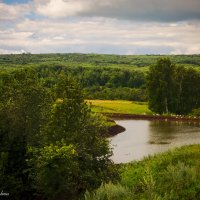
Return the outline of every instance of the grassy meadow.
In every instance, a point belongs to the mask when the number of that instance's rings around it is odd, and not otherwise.
[[[130,114],[152,114],[152,113],[148,108],[148,104],[144,102],[136,102],[121,100],[87,100],[88,103],[91,104],[91,108],[93,112],[102,113],[113,113]]]

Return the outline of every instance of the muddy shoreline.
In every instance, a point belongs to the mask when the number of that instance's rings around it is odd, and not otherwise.
[[[179,116],[181,115],[171,116],[155,115],[143,115],[129,114],[113,113],[101,113],[104,115],[114,120],[119,119],[138,119],[142,120],[140,119],[149,120],[154,120],[171,121],[181,121],[185,122],[186,121],[191,122],[189,121],[194,122],[200,122],[200,117],[188,116]]]
[[[125,131],[126,129],[123,127],[117,124],[108,128],[108,137],[112,137],[116,135]]]
[[[186,116],[172,116],[154,115],[142,115],[130,114],[112,113],[100,113],[108,117],[112,121],[119,119],[118,120],[128,119],[143,120],[150,120],[171,121],[188,122],[196,122],[200,123],[200,117]],[[108,128],[108,137],[112,137],[116,135],[125,131],[126,129],[123,127],[117,124]]]

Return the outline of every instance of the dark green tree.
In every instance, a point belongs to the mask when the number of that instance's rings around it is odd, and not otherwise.
[[[1,190],[9,192],[12,199],[28,199],[27,193],[31,193],[31,189],[29,184],[27,166],[26,162],[27,146],[30,145],[38,145],[38,139],[37,135],[41,126],[45,123],[47,116],[48,105],[51,99],[48,91],[41,86],[38,81],[35,72],[32,70],[20,70],[9,74],[1,74],[0,102],[0,154],[1,158],[0,165],[1,170],[0,185]]]
[[[180,66],[182,67],[176,67],[175,77],[174,77],[176,82],[177,88],[176,86],[177,92],[176,90],[177,98],[177,102],[176,113],[179,114],[187,114],[193,110],[191,109],[199,108],[200,106],[200,73],[196,70],[192,68],[187,68]]]
[[[160,114],[164,113],[173,112],[174,112],[176,104],[176,86],[174,78],[175,68],[175,67],[168,58],[163,58],[159,60],[158,60],[156,65],[151,66],[147,77],[147,83],[149,98],[149,107],[151,110]]]
[[[113,163],[109,158],[111,156],[111,152],[109,148],[108,142],[105,138],[101,137],[101,133],[105,130],[105,126],[100,118],[93,115],[84,101],[80,86],[73,80],[61,75],[59,80],[54,89],[54,102],[51,106],[51,112],[49,122],[41,129],[41,136],[43,147],[36,148],[32,148],[34,153],[30,163],[33,163],[32,174],[31,176],[34,181],[35,188],[48,198],[58,199],[61,198],[72,198],[80,194],[87,189],[95,188],[99,186],[102,181],[108,181],[116,178],[116,170]],[[61,150],[61,149],[66,149],[66,158]],[[67,150],[71,146],[75,154]],[[56,152],[61,152],[60,155]],[[45,159],[44,161],[41,157]]]

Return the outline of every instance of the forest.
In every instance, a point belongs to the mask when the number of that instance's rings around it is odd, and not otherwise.
[[[41,80],[45,86],[50,87],[55,84],[57,77],[62,73],[73,77],[81,84],[85,99],[116,99],[136,101],[148,101],[147,76],[150,66],[154,64],[155,65],[158,59],[163,57],[158,55],[134,56],[104,55],[92,54],[41,54],[37,55],[33,54],[22,54],[18,55],[0,55],[0,60],[1,70],[8,71],[21,68],[35,68]],[[195,73],[200,70],[200,55],[178,55],[176,56],[168,56],[172,63],[176,65],[176,68],[183,69],[182,71],[188,71],[184,74],[188,74],[190,68]],[[177,73],[182,73],[177,70]]]
[[[10,194],[9,198],[18,200],[35,199],[87,199],[116,199],[115,194],[124,196],[124,199],[144,199],[153,194],[152,199],[197,199],[200,193],[199,186],[199,176],[196,172],[199,165],[199,160],[193,161],[188,157],[185,162],[182,153],[185,149],[176,152],[172,155],[168,153],[160,157],[128,165],[117,165],[111,160],[112,150],[109,146],[109,142],[105,136],[109,126],[109,121],[106,117],[91,111],[90,107],[85,100],[94,99],[117,99],[144,102],[148,102],[149,107],[152,112],[162,114],[181,114],[200,113],[200,55],[182,56],[171,56],[167,57],[150,55],[142,56],[129,56],[81,54],[49,54],[43,55],[23,54],[19,55],[0,55],[0,169],[0,189]],[[168,172],[176,176],[181,169],[183,173],[179,177],[181,184],[181,191],[176,192],[167,185],[162,186],[169,178]],[[188,155],[192,155],[195,160],[199,155],[199,145],[188,148]],[[188,185],[184,183],[184,173],[192,175],[187,177]],[[149,164],[149,171],[145,172],[142,167]],[[138,175],[129,180],[129,173]],[[180,159],[180,163],[172,166],[176,159]],[[162,172],[163,180],[159,178],[158,171]],[[172,195],[163,193],[168,189],[171,191]],[[175,181],[174,187],[179,187]],[[105,196],[109,194],[111,190],[110,198]],[[136,165],[139,169],[131,168]],[[144,176],[148,172],[150,176]]]
[[[115,180],[117,176],[116,171],[116,167],[109,158],[111,154],[106,138],[103,136],[107,130],[106,120],[100,116],[93,114],[84,101],[80,86],[72,79],[61,75],[55,86],[50,89],[44,87],[38,79],[34,70],[25,69],[8,73],[1,73],[0,108],[0,157],[0,182],[1,190],[9,193],[11,199],[24,199],[45,198],[50,199],[77,198],[87,189],[91,189],[100,185],[102,181]]]

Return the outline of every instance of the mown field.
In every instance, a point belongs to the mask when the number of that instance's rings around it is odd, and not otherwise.
[[[120,181],[116,184],[110,183],[102,185],[99,189],[92,193],[85,193],[85,200],[123,200],[142,200],[140,199],[149,200],[199,200],[200,194],[200,145],[191,145],[178,148],[174,149],[167,152],[150,157],[148,157],[140,161],[136,161],[131,163],[122,165],[121,170],[121,176]]]
[[[87,100],[88,103],[91,104],[91,108],[93,112],[108,113],[113,113],[130,114],[152,114],[152,113],[148,108],[148,104],[144,102],[137,102],[121,100]]]

